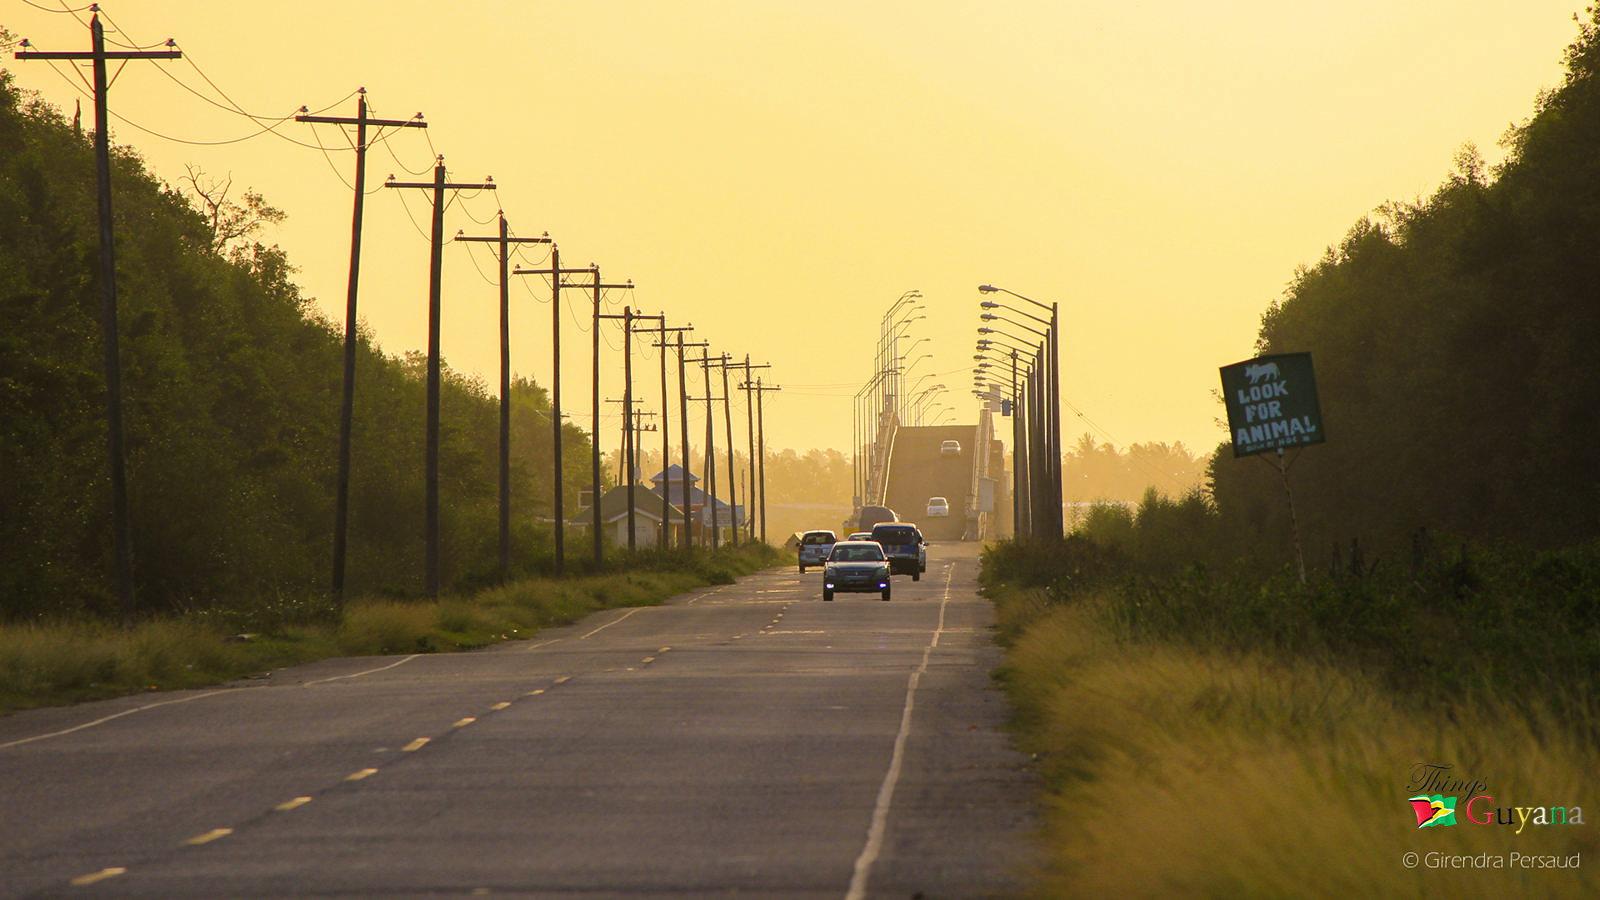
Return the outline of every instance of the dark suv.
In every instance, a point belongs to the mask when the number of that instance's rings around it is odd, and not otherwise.
[[[926,543],[919,529],[912,523],[894,522],[875,525],[871,531],[872,539],[882,545],[890,563],[892,573],[910,574],[913,581],[918,581],[922,572],[926,571]]]

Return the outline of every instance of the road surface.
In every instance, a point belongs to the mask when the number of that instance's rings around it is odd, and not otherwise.
[[[1035,788],[1029,768],[1000,731],[1007,709],[987,674],[1000,660],[989,633],[990,607],[975,595],[976,545],[931,546],[929,571],[919,584],[897,576],[891,603],[867,593],[820,601],[820,573],[778,569],[675,598],[665,606],[609,611],[531,640],[467,654],[332,659],[217,689],[157,694],[18,714],[0,721],[0,898],[537,897],[982,898],[1012,895],[1027,867]]]

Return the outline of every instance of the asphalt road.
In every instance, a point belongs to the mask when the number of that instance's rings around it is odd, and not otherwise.
[[[1011,895],[1028,863],[1035,786],[1025,760],[1006,745],[1004,698],[988,681],[1000,655],[990,640],[990,605],[975,595],[976,545],[934,544],[923,581],[896,576],[893,602],[860,593],[820,602],[820,573],[776,569],[649,608],[610,611],[530,640],[470,654],[335,659],[212,690],[155,694],[0,718],[0,898],[541,897],[979,898]]]

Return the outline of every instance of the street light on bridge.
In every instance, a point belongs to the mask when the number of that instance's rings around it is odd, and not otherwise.
[[[1058,305],[1054,303],[1045,304],[1005,288],[985,284],[978,287],[980,294],[1004,293],[1050,313],[1048,321],[1016,308],[990,300],[983,301],[980,306],[985,309],[1003,308],[1046,326],[1043,333],[1013,320],[990,313],[982,315],[984,321],[1004,321],[1044,338],[1045,346],[1040,354],[1043,379],[1042,414],[1045,420],[1043,439],[1046,471],[1052,501],[1045,504],[1043,511],[1051,521],[1038,523],[1055,540],[1063,536],[1062,487],[1060,430],[1059,353]],[[1001,330],[979,328],[981,334],[1000,334],[1007,337]]]

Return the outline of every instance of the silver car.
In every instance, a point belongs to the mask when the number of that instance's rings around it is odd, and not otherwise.
[[[825,563],[836,540],[835,532],[824,530],[815,530],[803,533],[798,549],[798,567],[801,574],[809,567],[819,566]]]
[[[882,546],[874,541],[842,541],[834,544],[824,568],[823,585],[823,601],[833,601],[835,592],[879,592],[883,601],[891,600],[890,564]]]

